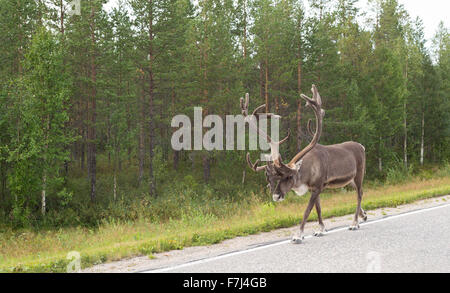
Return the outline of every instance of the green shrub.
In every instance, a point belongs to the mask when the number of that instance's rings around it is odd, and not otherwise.
[[[76,168],[72,168],[66,182],[58,182],[58,192],[48,197],[46,217],[42,217],[39,208],[39,200],[32,202],[24,202],[20,197],[16,200],[11,196],[2,202],[4,208],[0,212],[0,227],[17,229],[31,227],[35,229],[57,229],[61,227],[83,227],[94,228],[106,223],[133,222],[143,219],[156,223],[162,223],[174,220],[192,221],[198,225],[208,225],[211,221],[228,217],[258,204],[265,203],[262,213],[271,215],[271,197],[267,192],[264,176],[248,171],[246,178],[246,183],[242,184],[242,172],[236,172],[236,166],[241,159],[238,155],[229,158],[236,161],[235,165],[219,164],[211,170],[211,179],[208,184],[204,184],[200,170],[192,170],[192,164],[188,161],[181,161],[177,172],[170,169],[158,171],[160,176],[169,177],[171,180],[161,180],[157,186],[158,197],[149,197],[146,177],[140,187],[136,177],[137,167],[124,165],[124,169],[117,175],[117,198],[113,199],[113,173],[107,163],[107,158],[100,159],[98,168],[102,171],[97,177],[97,197],[95,203],[91,203],[89,195],[89,182],[83,172]],[[414,176],[426,179],[436,176],[450,176],[450,165],[447,161],[440,169],[432,166],[421,167],[414,170],[412,165],[407,171],[403,168],[388,168],[385,180],[366,180],[365,187],[380,187],[387,183],[394,184],[404,182]],[[287,196],[286,203],[294,202],[303,203],[308,197]],[[334,192],[323,193],[323,198],[336,196]]]
[[[407,170],[404,166],[400,167],[395,167],[389,168],[387,172],[386,183],[389,184],[395,184],[402,183],[410,179],[413,173],[413,166],[414,165],[410,164]]]

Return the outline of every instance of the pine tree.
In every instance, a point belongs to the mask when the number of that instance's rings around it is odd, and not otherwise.
[[[105,148],[108,152],[108,160],[111,160],[112,154],[113,176],[113,198],[117,199],[117,180],[118,174],[122,169],[122,163],[130,154],[133,141],[135,134],[131,127],[132,114],[135,110],[132,84],[134,80],[135,71],[132,57],[134,49],[133,50],[134,33],[132,29],[132,23],[130,19],[127,15],[126,8],[121,2],[118,7],[113,9],[109,16],[110,20],[109,25],[105,30],[105,40],[103,46],[107,49],[102,63],[106,64],[104,73],[107,86],[105,87],[104,110],[100,112],[100,120],[105,121],[101,130],[106,134]]]

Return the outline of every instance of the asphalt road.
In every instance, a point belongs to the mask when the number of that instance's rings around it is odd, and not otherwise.
[[[330,272],[450,272],[450,204],[411,212],[363,223],[359,231],[349,231],[346,227],[338,228],[328,232],[325,236],[319,238],[308,236],[301,245],[292,245],[288,240],[274,243],[265,243],[249,249],[225,254],[178,265],[144,272],[226,273],[295,273]]]

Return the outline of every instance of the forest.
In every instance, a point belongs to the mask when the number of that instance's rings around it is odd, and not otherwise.
[[[173,151],[170,141],[175,128],[171,127],[172,117],[179,114],[193,116],[195,107],[202,107],[203,115],[214,114],[223,116],[240,114],[239,99],[249,92],[253,107],[265,103],[268,111],[281,115],[281,137],[290,129],[293,134],[280,150],[287,161],[311,140],[306,124],[313,114],[300,98],[300,94],[310,94],[311,84],[318,86],[326,113],[320,143],[326,145],[355,140],[365,146],[367,157],[367,182],[394,182],[421,172],[430,172],[447,164],[450,157],[450,41],[448,28],[441,22],[432,40],[425,40],[422,19],[413,19],[397,0],[372,0],[368,2],[369,11],[362,11],[355,0],[136,0],[120,1],[109,7],[106,0],[65,1],[61,0],[0,0],[0,225],[1,229],[84,227],[94,227],[109,221],[136,221],[143,218],[153,222],[166,221],[200,214],[220,217],[246,202],[250,193],[264,200],[272,200],[266,193],[264,176],[253,175],[245,161],[246,151]],[[80,12],[75,14],[70,6],[79,4]]]

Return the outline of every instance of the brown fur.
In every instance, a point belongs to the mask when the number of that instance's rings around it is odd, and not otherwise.
[[[300,241],[303,233],[306,222],[312,209],[315,205],[317,210],[319,223],[323,232],[325,230],[321,214],[320,199],[320,194],[324,189],[331,188],[340,188],[350,185],[356,188],[357,194],[357,207],[353,224],[351,230],[359,228],[358,219],[360,215],[365,221],[367,218],[366,213],[362,210],[361,205],[363,191],[362,187],[365,173],[365,149],[361,144],[354,142],[348,142],[340,144],[327,146],[317,145],[302,159],[300,168],[296,174],[285,174],[272,164],[268,165],[266,173],[275,202],[283,200],[289,191],[302,185],[306,185],[311,192],[311,197],[308,205],[300,225],[300,236],[295,240]]]
[[[366,214],[361,207],[363,192],[362,188],[365,172],[365,149],[361,144],[354,142],[346,142],[341,144],[326,146],[318,144],[322,130],[322,124],[325,111],[321,108],[322,100],[317,89],[313,84],[312,89],[313,99],[301,94],[301,96],[314,111],[316,119],[316,130],[312,141],[291,160],[288,164],[284,164],[277,150],[272,149],[272,162],[265,166],[258,167],[259,160],[255,164],[251,163],[249,154],[247,154],[247,161],[250,167],[257,172],[264,171],[272,193],[274,202],[284,200],[287,193],[292,190],[302,193],[308,189],[312,194],[300,225],[300,234],[293,237],[293,241],[298,244],[303,238],[304,227],[312,209],[315,205],[321,230],[318,235],[325,231],[321,213],[320,194],[325,188],[341,188],[351,184],[357,191],[357,207],[353,224],[349,229],[354,230],[359,228],[358,217],[362,216],[363,220],[367,220]],[[245,101],[241,99],[242,114],[248,116],[248,94]],[[281,144],[272,141],[266,133],[260,131],[261,135],[266,136],[272,147]],[[308,122],[308,131],[312,134],[311,122]],[[286,137],[282,142],[288,141]]]

